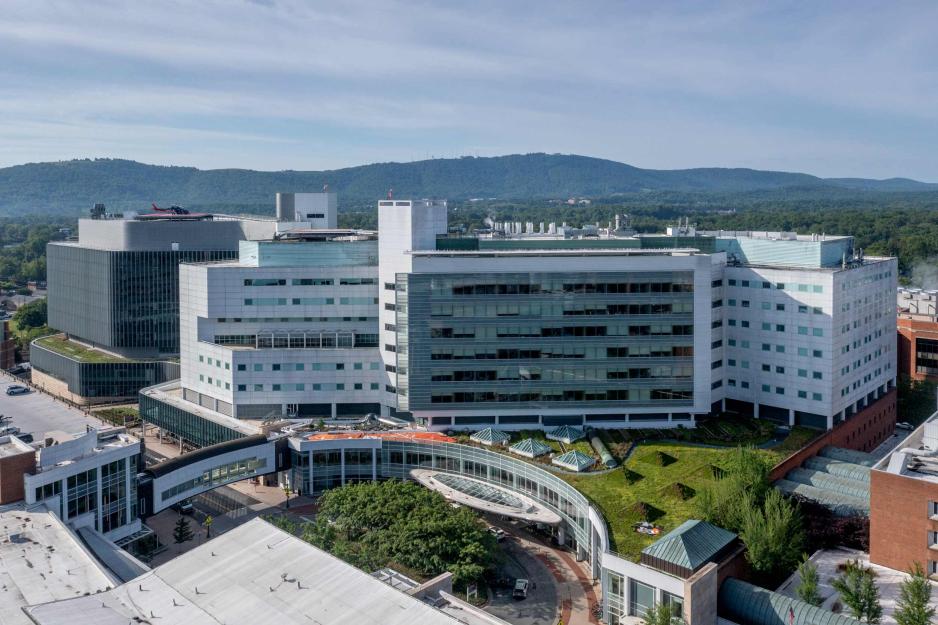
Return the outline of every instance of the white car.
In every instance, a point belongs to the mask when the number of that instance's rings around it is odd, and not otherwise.
[[[915,429],[913,425],[907,422],[897,422],[896,425],[896,429],[907,430],[911,430]]]

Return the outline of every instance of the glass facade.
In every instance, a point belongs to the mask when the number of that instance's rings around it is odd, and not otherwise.
[[[398,274],[396,303],[398,401],[400,410],[565,408],[572,406],[598,408],[659,407],[693,407],[693,272],[605,272],[556,274]]]
[[[236,439],[244,437],[242,433],[215,422],[205,419],[165,402],[160,401],[141,392],[139,398],[140,415],[145,422],[160,427],[194,445],[200,447]]]
[[[655,588],[649,585],[634,579],[629,578],[629,615],[641,617],[650,609],[655,606]]]
[[[130,459],[117,460],[101,466],[101,491],[102,509],[101,513],[102,527],[100,528],[102,532],[109,532],[128,523],[127,514],[127,468],[126,464]],[[137,480],[135,475],[133,481]]]
[[[36,369],[67,384],[69,392],[88,398],[132,397],[142,388],[179,378],[179,363],[165,361],[145,361],[81,362],[46,348],[34,342],[30,348],[30,358],[32,366]]]
[[[179,263],[216,261],[237,258],[237,251],[114,251],[95,249],[66,244],[51,244],[47,246],[48,300],[49,326],[92,343],[117,350],[133,350],[154,355],[178,353],[179,341]]]
[[[622,625],[624,619],[627,615],[625,608],[625,580],[624,576],[609,570],[605,570],[603,576],[604,582],[603,599],[606,605],[606,622],[610,625]]]

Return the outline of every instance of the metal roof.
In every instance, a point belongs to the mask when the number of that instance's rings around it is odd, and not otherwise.
[[[551,452],[552,448],[546,444],[533,438],[527,438],[511,446],[508,450],[514,453],[531,458],[537,457]]]
[[[793,598],[755,586],[734,578],[727,578],[721,586],[718,597],[718,611],[720,616],[745,625],[777,625],[784,623],[794,625],[860,625],[860,621],[843,614],[838,614]]]
[[[547,432],[547,439],[556,440],[566,443],[571,443],[584,437],[585,435],[582,429],[573,426],[563,425]]]
[[[492,445],[503,444],[510,440],[510,435],[503,431],[490,427],[474,433],[470,437],[471,440],[487,445]]]
[[[112,590],[26,608],[35,625],[125,625],[132,622],[157,623],[164,625],[254,625],[258,623],[340,625],[351,623],[358,625],[457,625],[454,617],[386,584],[349,564],[257,518],[206,542],[141,576]]]
[[[876,458],[872,455],[861,451],[831,446],[825,446],[818,454],[823,457],[868,467],[873,467],[876,463]]]
[[[573,450],[560,455],[552,459],[553,464],[577,471],[585,470],[595,464],[595,459],[577,450]]]
[[[723,549],[736,539],[736,534],[701,520],[688,520],[643,550],[641,554],[693,571],[710,561]]]

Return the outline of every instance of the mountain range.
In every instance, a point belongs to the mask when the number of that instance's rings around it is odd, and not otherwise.
[[[0,213],[61,213],[85,211],[95,202],[104,202],[111,211],[146,210],[152,202],[200,207],[272,207],[275,191],[320,191],[326,183],[339,194],[341,208],[365,207],[393,190],[395,197],[444,197],[456,200],[491,198],[523,200],[576,197],[607,197],[654,192],[721,193],[726,194],[789,190],[825,194],[938,192],[938,184],[900,178],[881,180],[854,178],[820,178],[809,174],[734,168],[703,168],[672,170],[643,169],[615,161],[576,155],[534,153],[519,155],[426,160],[406,163],[379,163],[325,171],[261,171],[242,169],[202,170],[190,167],[152,165],[121,159],[88,159],[19,165],[0,169]]]

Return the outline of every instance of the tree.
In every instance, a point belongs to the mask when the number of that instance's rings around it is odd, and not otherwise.
[[[832,585],[854,617],[872,625],[879,623],[882,616],[882,608],[879,602],[879,592],[875,582],[875,574],[871,569],[862,565],[858,560],[847,562],[843,573],[837,578],[831,580]]]
[[[292,491],[291,486],[287,483],[282,484],[282,489],[285,495],[286,499],[286,509],[289,509],[290,497]]]
[[[22,305],[14,314],[12,318],[17,327],[21,330],[28,330],[34,328],[38,328],[46,325],[47,321],[47,303],[45,298]]]
[[[916,562],[909,572],[910,577],[901,583],[900,596],[893,616],[898,625],[929,625],[936,612],[935,608],[929,606],[931,595],[931,586],[920,563]]]
[[[211,539],[211,528],[213,523],[213,519],[211,515],[207,515],[202,524],[206,531],[206,539]]]
[[[739,534],[742,527],[743,513],[751,506],[761,506],[766,494],[770,488],[768,477],[769,467],[758,451],[750,448],[738,447],[731,455],[723,476],[697,493],[698,512],[704,520]]]
[[[180,544],[189,541],[194,537],[188,519],[181,517],[177,521],[173,532],[173,536],[175,544]]]
[[[821,605],[823,600],[819,592],[819,579],[817,567],[808,558],[807,554],[804,554],[803,561],[798,567],[799,583],[796,589],[796,593],[800,599],[812,605],[817,606]]]
[[[678,621],[678,616],[673,614],[671,604],[658,604],[649,608],[643,617],[642,621],[643,625],[671,625]]]
[[[761,507],[753,503],[748,495],[741,498],[742,522],[740,537],[747,548],[747,559],[755,571],[768,576],[792,570],[798,563],[804,548],[804,534],[801,517],[796,505],[782,495],[778,490],[773,489],[768,492]]]

